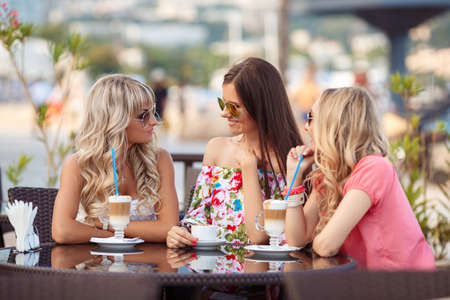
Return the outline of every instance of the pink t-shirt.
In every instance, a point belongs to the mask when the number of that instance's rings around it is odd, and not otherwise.
[[[341,248],[341,253],[356,259],[360,268],[389,270],[408,269],[434,270],[435,266],[433,253],[426,241],[396,174],[394,166],[380,155],[370,155],[361,159],[356,165],[344,187],[343,194],[353,189],[363,190],[370,198],[373,204],[363,217],[347,237]]]

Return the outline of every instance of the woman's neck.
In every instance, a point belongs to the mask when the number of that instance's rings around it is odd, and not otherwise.
[[[260,146],[259,136],[257,131],[254,132],[246,133],[243,134],[242,141],[243,141],[252,149],[256,151],[257,149],[259,152]]]

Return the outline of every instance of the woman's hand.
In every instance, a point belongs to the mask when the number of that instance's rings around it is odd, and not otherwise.
[[[314,153],[312,149],[304,145],[291,148],[288,154],[286,166],[287,166],[287,175],[286,177],[289,185],[292,180],[300,157],[300,155],[304,157],[302,162],[300,166],[299,173],[296,179],[296,186],[301,184],[305,171],[309,169],[314,162]]]
[[[167,252],[167,261],[170,265],[172,268],[176,269],[182,267],[186,265],[192,261],[197,259],[196,253],[194,252],[184,250],[180,249],[168,249]]]
[[[167,246],[170,248],[182,248],[188,246],[195,246],[197,242],[197,238],[195,237],[191,234],[189,232],[186,228],[178,226],[173,226],[169,231],[167,235],[166,242]]]

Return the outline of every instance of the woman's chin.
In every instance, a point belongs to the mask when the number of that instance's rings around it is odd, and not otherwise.
[[[242,130],[241,132],[240,128],[233,127],[229,127],[229,130],[232,135],[237,135],[242,133]]]

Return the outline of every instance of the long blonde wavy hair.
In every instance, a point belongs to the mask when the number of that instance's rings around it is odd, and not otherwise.
[[[81,193],[81,203],[87,214],[86,221],[90,222],[101,214],[107,203],[107,197],[114,194],[114,185],[111,147],[115,148],[119,178],[123,168],[128,162],[137,182],[138,204],[138,212],[143,215],[152,210],[157,211],[160,205],[160,198],[158,193],[160,182],[157,167],[157,155],[158,151],[155,133],[150,143],[134,144],[129,147],[126,131],[127,126],[134,117],[146,107],[155,107],[155,97],[153,91],[146,85],[125,75],[114,74],[105,76],[96,81],[89,93],[86,108],[85,118],[82,123],[80,131],[76,139],[76,147],[78,151],[78,164],[83,182]]]
[[[364,89],[356,87],[345,87],[347,88],[328,89],[323,92],[317,104],[317,109],[314,113],[312,125],[315,151],[315,162],[318,167],[317,171],[313,172],[312,177],[318,191],[320,219],[314,234],[319,234],[331,218],[343,197],[343,187],[356,164],[365,156],[377,153],[386,156],[388,151],[388,143],[383,133],[376,113],[376,109],[373,101]]]

